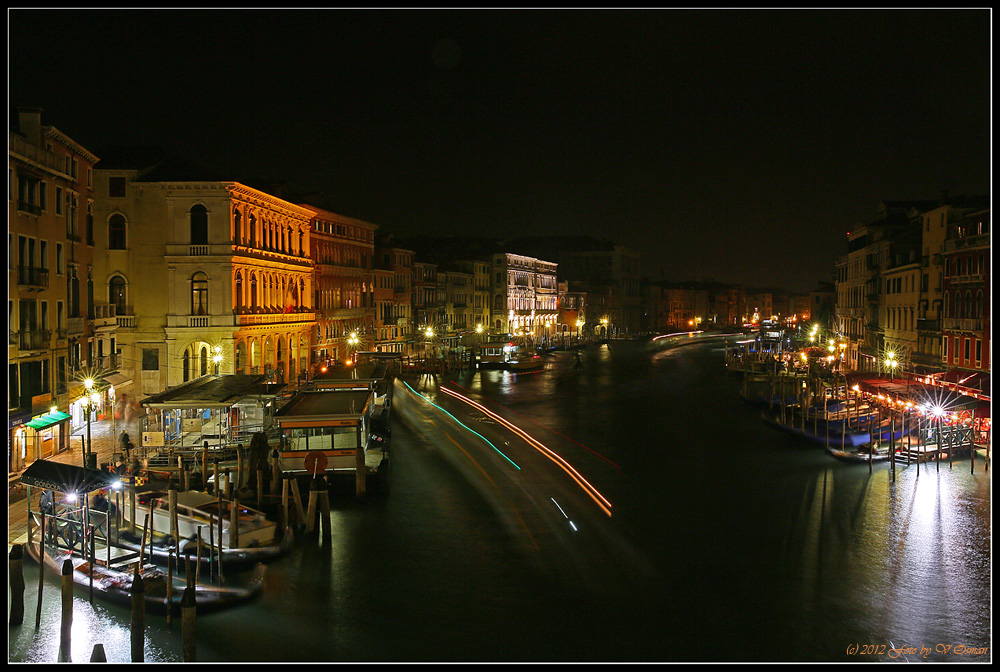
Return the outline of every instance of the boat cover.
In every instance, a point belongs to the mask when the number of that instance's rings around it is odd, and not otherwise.
[[[25,471],[21,477],[21,481],[26,484],[66,493],[87,493],[110,486],[120,478],[116,475],[105,471],[88,469],[78,466],[60,463],[47,460],[35,460]]]

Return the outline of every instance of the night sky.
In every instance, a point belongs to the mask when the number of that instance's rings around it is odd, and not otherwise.
[[[832,277],[836,257],[845,252],[846,232],[872,215],[879,202],[990,192],[991,10],[822,11],[646,10],[323,10],[9,10],[9,103],[44,108],[43,123],[55,126],[95,152],[106,145],[159,145],[235,179],[263,178],[284,181],[291,189],[328,191],[336,212],[377,223],[383,232],[408,234],[589,235],[607,238],[641,251],[644,274],[656,280],[708,279],[805,291]]]

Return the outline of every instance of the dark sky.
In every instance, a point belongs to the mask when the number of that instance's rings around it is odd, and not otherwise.
[[[872,214],[880,201],[989,192],[991,84],[990,78],[991,10],[799,10],[795,11],[675,10],[280,10],[9,10],[9,103],[43,107],[44,119],[94,151],[111,144],[158,144],[240,179],[253,176],[282,180],[295,189],[329,191],[338,212],[380,224],[380,230],[401,234],[585,234],[607,237],[641,252],[644,272],[655,279],[706,279],[807,291],[830,276],[851,227]]]

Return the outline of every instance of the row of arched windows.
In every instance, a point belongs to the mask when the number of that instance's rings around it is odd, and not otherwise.
[[[977,291],[974,303],[971,289],[967,290],[964,294],[960,291],[956,291],[954,295],[949,298],[949,292],[945,292],[944,297],[944,305],[945,317],[956,318],[963,318],[980,319],[984,317],[983,308],[984,296],[982,290]]]
[[[236,308],[237,312],[247,309],[254,310],[261,308],[272,310],[298,309],[302,304],[302,300],[305,296],[305,279],[269,273],[250,272],[245,282],[243,271],[237,271],[234,282]]]
[[[258,218],[256,214],[252,212],[245,215],[238,209],[233,210],[233,228],[235,240],[237,244],[301,256],[305,255],[305,237],[303,231],[289,224],[281,224],[269,218]]]

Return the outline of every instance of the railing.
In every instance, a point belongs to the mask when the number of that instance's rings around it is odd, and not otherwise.
[[[13,133],[9,133],[9,146],[13,152],[27,159],[59,173],[62,175],[67,175],[64,171],[64,162],[56,154],[30,142],[24,138]]]
[[[983,284],[985,280],[984,274],[967,274],[965,275],[955,275],[948,278],[951,284]]]
[[[136,319],[134,315],[116,315],[117,324],[119,328],[134,328],[136,325]]]
[[[267,324],[315,322],[315,313],[311,312],[304,312],[302,313],[275,313],[253,314],[238,314],[234,315],[234,322],[235,326],[243,326]]]
[[[60,328],[56,330],[56,338],[59,340],[63,340],[67,339],[68,334],[68,330],[64,328]]]
[[[990,239],[989,234],[978,234],[978,235],[947,239],[944,243],[944,252],[950,252],[959,249],[974,247],[985,247],[990,245]]]
[[[983,320],[974,318],[943,318],[943,329],[953,331],[978,332],[983,332]]]
[[[188,325],[190,327],[208,327],[210,318],[207,316],[189,316]]]
[[[19,199],[17,202],[17,208],[19,211],[34,215],[41,215],[42,211],[41,207],[37,205]]]
[[[210,254],[210,245],[191,245],[189,252],[190,256],[204,256]]]
[[[118,356],[113,354],[111,355],[104,355],[96,357],[95,360],[97,367],[102,370],[118,370]]]
[[[21,350],[38,350],[50,348],[51,343],[51,330],[28,330],[19,332],[18,345]]]
[[[45,287],[49,287],[49,273],[48,269],[18,266],[18,284],[32,286]]]
[[[918,331],[940,331],[941,327],[940,320],[934,319],[930,319],[918,318],[916,322]]]
[[[67,323],[68,334],[80,334],[84,333],[85,325],[85,319],[82,317],[69,317]]]

